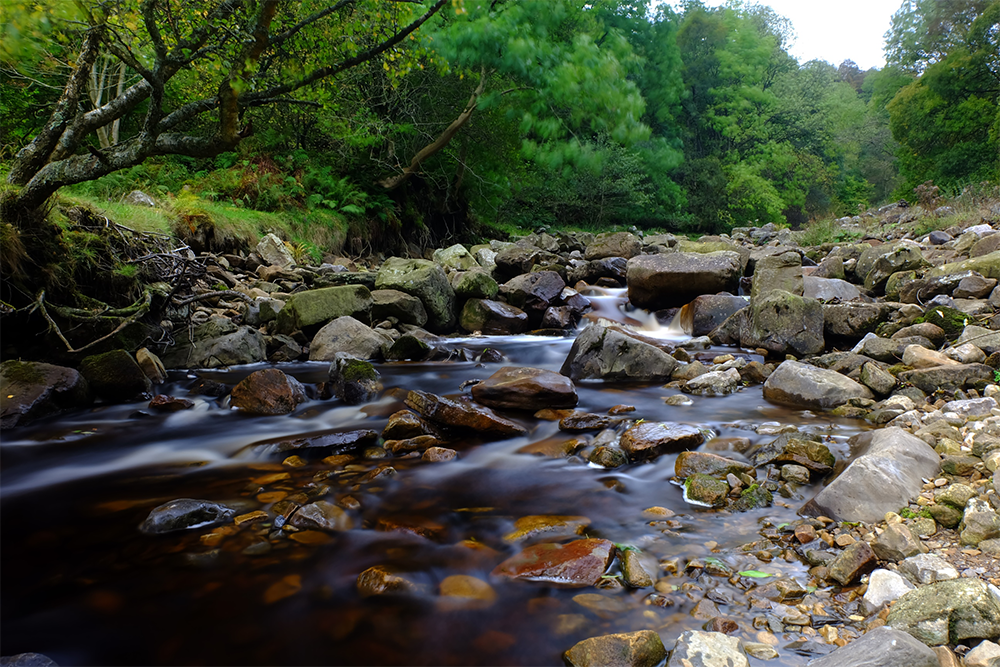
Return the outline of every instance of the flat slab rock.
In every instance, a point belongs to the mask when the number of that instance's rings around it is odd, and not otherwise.
[[[700,430],[691,425],[668,422],[642,422],[626,430],[620,441],[621,447],[632,457],[651,456],[672,451],[686,450],[696,447],[704,442],[704,436]]]
[[[596,585],[604,573],[612,558],[614,547],[612,542],[602,539],[583,539],[573,541],[566,544],[543,543],[529,547],[499,564],[492,572],[492,576],[528,581],[545,582],[567,587],[583,587]]]
[[[939,667],[939,662],[935,652],[905,632],[882,626],[870,631],[860,638],[844,646],[825,656],[810,661],[807,667],[903,667]]]
[[[526,434],[526,429],[519,424],[495,414],[490,408],[478,405],[466,398],[454,400],[427,392],[413,390],[406,396],[406,405],[428,420],[450,427],[474,431],[481,434],[502,437],[521,435]]]
[[[146,534],[159,534],[212,526],[227,522],[236,514],[236,510],[220,503],[204,500],[183,498],[170,501],[153,509],[145,520],[140,526],[140,531]]]
[[[530,410],[534,411],[544,408],[573,408],[579,401],[574,383],[565,376],[555,372],[531,367],[503,367],[485,380],[472,387],[472,395],[475,401],[488,407]]]

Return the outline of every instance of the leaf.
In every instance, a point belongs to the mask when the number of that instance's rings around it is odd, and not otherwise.
[[[740,571],[737,573],[741,576],[753,578],[766,578],[774,576],[774,575],[755,570],[747,570],[745,571]]]
[[[347,204],[339,208],[341,212],[353,214],[360,215],[364,213],[364,209],[356,205],[351,204]]]

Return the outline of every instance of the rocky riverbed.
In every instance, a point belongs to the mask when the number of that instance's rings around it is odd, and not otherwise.
[[[42,652],[63,662],[428,664],[745,665],[995,665],[1000,658],[1000,411],[997,380],[1000,363],[1000,214],[973,226],[916,238],[906,232],[909,209],[883,210],[888,226],[860,243],[803,247],[789,230],[754,228],[693,241],[668,235],[537,233],[514,242],[439,249],[429,257],[297,267],[279,239],[265,237],[253,253],[214,257],[196,300],[169,306],[159,327],[174,337],[170,348],[103,351],[70,367],[22,360],[0,364],[4,464],[4,622],[3,654]],[[81,634],[45,640],[46,619],[101,635],[119,622],[151,645],[98,645]],[[198,605],[189,619],[132,607]],[[194,638],[215,622],[228,633],[209,648]],[[241,607],[237,623],[212,620]]]

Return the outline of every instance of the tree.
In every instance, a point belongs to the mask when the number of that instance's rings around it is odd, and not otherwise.
[[[157,0],[81,1],[80,27],[74,30],[80,43],[53,111],[34,139],[17,154],[7,180],[19,188],[7,197],[3,212],[8,216],[39,208],[60,187],[89,180],[136,165],[155,155],[213,156],[232,149],[253,132],[250,110],[268,105],[301,103],[295,93],[374,59],[402,60],[404,41],[448,4],[448,0],[420,2],[362,0],[305,0],[293,3],[276,0],[192,0],[181,4]],[[105,63],[111,72],[135,72],[141,79],[110,97],[94,94],[107,88],[91,84]],[[90,109],[84,102],[89,85],[92,92]]]

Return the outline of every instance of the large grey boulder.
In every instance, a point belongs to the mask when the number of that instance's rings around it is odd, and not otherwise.
[[[841,302],[851,301],[861,296],[860,290],[854,285],[842,279],[805,276],[803,280],[803,296],[821,301],[830,301],[837,300]]]
[[[731,251],[718,251],[710,253],[671,252],[663,254],[637,256],[628,261],[626,272],[630,302],[637,307],[655,309],[683,306],[699,295],[736,291],[742,274],[742,261],[739,253]]]
[[[968,639],[996,639],[1000,634],[1000,591],[978,579],[963,578],[946,581],[941,581],[910,591],[898,599],[892,608],[887,619],[887,626],[907,633],[929,646],[937,646],[959,642]]]
[[[349,316],[343,316],[330,322],[317,332],[311,342],[309,359],[313,361],[333,361],[340,352],[357,359],[370,359],[382,357],[382,349],[390,346],[393,342],[389,336],[371,328]]]
[[[435,250],[432,257],[433,261],[444,267],[448,267],[452,269],[463,271],[479,266],[479,264],[470,252],[462,244],[456,244],[447,248]]]
[[[757,262],[754,270],[751,294],[751,300],[755,299],[775,289],[786,291],[799,296],[803,296],[803,288],[802,259],[800,253],[790,251],[782,254],[763,257]]]
[[[377,275],[375,285],[376,289],[395,289],[419,298],[423,304],[428,316],[427,329],[436,333],[444,333],[450,331],[455,325],[456,320],[455,305],[455,293],[442,268],[436,263],[426,260],[392,257],[384,262]]]
[[[364,285],[345,285],[312,290],[297,293],[290,297],[277,314],[276,323],[276,333],[288,334],[298,329],[304,330],[321,325],[333,319],[347,315],[364,322],[370,322],[372,306],[372,294]]]
[[[940,667],[936,653],[907,633],[884,626],[869,631],[865,635],[825,656],[810,661],[806,667]]]
[[[658,347],[630,336],[620,329],[591,324],[577,336],[560,372],[573,380],[594,379],[614,381],[661,381],[669,378],[677,364],[674,358]]]
[[[993,382],[994,378],[994,369],[984,364],[958,364],[937,366],[930,368],[917,369],[900,373],[899,377],[900,381],[909,383],[928,394],[932,394],[936,391],[941,390],[948,392]]]
[[[525,312],[533,324],[538,324],[546,310],[559,302],[562,291],[567,285],[556,271],[538,271],[515,277],[499,287],[499,293],[505,299],[507,303]]]
[[[8,429],[57,412],[64,409],[86,405],[91,399],[86,379],[75,369],[45,363],[8,360],[0,365],[0,429]]]
[[[378,323],[390,317],[394,317],[402,323],[423,327],[427,321],[427,313],[420,299],[398,290],[390,289],[371,291],[371,297],[372,301],[371,310],[372,321]]]
[[[823,306],[815,299],[809,299],[781,290],[772,290],[757,298],[752,299],[745,327],[741,333],[741,346],[751,348],[763,348],[779,354],[792,354],[803,356],[819,353],[825,348]]]
[[[852,341],[859,340],[869,333],[873,333],[879,324],[888,320],[895,310],[891,304],[877,303],[850,302],[848,303],[823,304],[822,308],[824,324],[824,334],[831,337]]]
[[[872,398],[872,392],[868,388],[835,371],[818,368],[809,364],[786,360],[769,376],[764,385],[763,392],[764,398],[771,401],[800,408],[827,410],[841,405],[853,398]]]
[[[591,243],[587,245],[584,256],[586,260],[597,260],[612,257],[618,257],[630,259],[642,253],[642,244],[636,236],[628,232],[605,232],[597,235]]]
[[[749,667],[749,661],[743,650],[739,639],[719,632],[686,631],[680,635],[665,667],[685,667],[697,665],[701,667]]]
[[[974,257],[967,260],[945,264],[929,270],[926,275],[930,277],[944,276],[965,273],[971,271],[977,272],[987,278],[1000,279],[1000,250],[983,255]]]
[[[250,327],[237,325],[227,318],[219,316],[211,316],[208,321],[195,327],[190,336],[184,335],[177,337],[175,344],[160,356],[165,368],[215,368],[260,362],[265,360],[267,352],[264,337],[258,330]]]
[[[696,336],[707,335],[728,319],[733,314],[749,306],[749,301],[742,297],[723,294],[700,295],[683,307],[680,314],[680,324],[683,331],[689,335]]]
[[[838,520],[874,523],[883,519],[886,512],[899,510],[918,496],[922,488],[924,478],[933,479],[940,471],[940,457],[932,448],[919,438],[899,428],[892,427],[855,436],[851,441],[852,445],[862,448],[867,447],[834,481],[829,484],[802,508],[802,512],[811,515],[824,515]]]
[[[892,273],[917,270],[929,266],[929,262],[924,258],[919,245],[912,241],[902,241],[892,246],[880,246],[862,254],[862,259],[865,259],[865,254],[872,253],[874,260],[870,269],[865,274],[864,285],[866,289],[879,293],[883,293],[888,280]],[[860,259],[858,265],[862,266]]]
[[[465,303],[459,318],[459,323],[462,329],[471,333],[478,331],[483,334],[490,335],[509,335],[521,333],[527,330],[529,323],[527,314],[515,307],[501,302],[484,299],[470,299]]]

